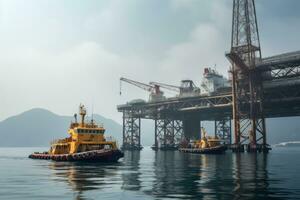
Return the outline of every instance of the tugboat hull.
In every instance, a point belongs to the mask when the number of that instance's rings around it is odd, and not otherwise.
[[[53,161],[79,161],[98,162],[117,162],[120,158],[124,157],[124,153],[119,150],[93,150],[95,151],[90,151],[78,153],[70,154],[57,154],[53,155],[46,153],[34,153],[30,155],[29,154],[29,158],[34,159],[55,160]]]
[[[227,149],[227,147],[225,146],[215,146],[217,147],[201,148],[203,149],[197,148],[180,148],[179,151],[188,153],[203,154],[220,154],[224,153]]]

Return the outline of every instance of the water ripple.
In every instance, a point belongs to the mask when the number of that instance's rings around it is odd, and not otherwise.
[[[237,154],[227,153],[223,155],[196,155],[177,152],[155,152],[147,148],[141,152],[126,152],[124,158],[116,164],[55,162],[42,160],[31,160],[27,158],[27,154],[31,149],[0,149],[0,199],[54,199],[58,198],[69,199],[111,199],[235,199],[279,199],[286,198],[295,199],[300,198],[300,193],[298,167],[300,163],[299,152],[294,150],[290,153],[276,149],[268,155],[258,154]],[[11,152],[8,156],[7,150]]]

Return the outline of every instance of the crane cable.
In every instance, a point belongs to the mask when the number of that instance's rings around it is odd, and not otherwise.
[[[120,91],[121,92],[119,92],[121,97],[122,93],[122,81],[120,79],[120,89],[119,87]]]

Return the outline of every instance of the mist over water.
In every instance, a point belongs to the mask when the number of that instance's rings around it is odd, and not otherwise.
[[[140,152],[125,152],[125,157],[116,164],[102,164],[57,162],[42,160],[33,160],[26,158],[29,153],[46,149],[28,148],[0,148],[0,199],[118,199],[241,199],[281,199],[285,198],[292,199],[300,199],[300,176],[298,172],[300,164],[300,148],[292,147],[273,148],[270,154],[233,154],[229,152],[223,155],[200,155],[169,151],[165,152],[161,151],[155,152],[147,148]]]

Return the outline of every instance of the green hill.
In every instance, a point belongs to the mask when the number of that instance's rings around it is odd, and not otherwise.
[[[25,112],[19,115],[12,117],[0,122],[0,137],[2,138],[0,141],[0,146],[5,147],[48,146],[50,141],[57,138],[63,138],[68,136],[67,131],[69,127],[71,120],[73,120],[73,117],[67,116],[60,116],[49,111],[44,109],[37,108]],[[94,115],[95,121],[104,125],[106,129],[106,135],[111,136],[118,140],[119,144],[120,144],[122,136],[122,129],[121,125],[114,121],[110,119],[105,118],[99,115]]]

